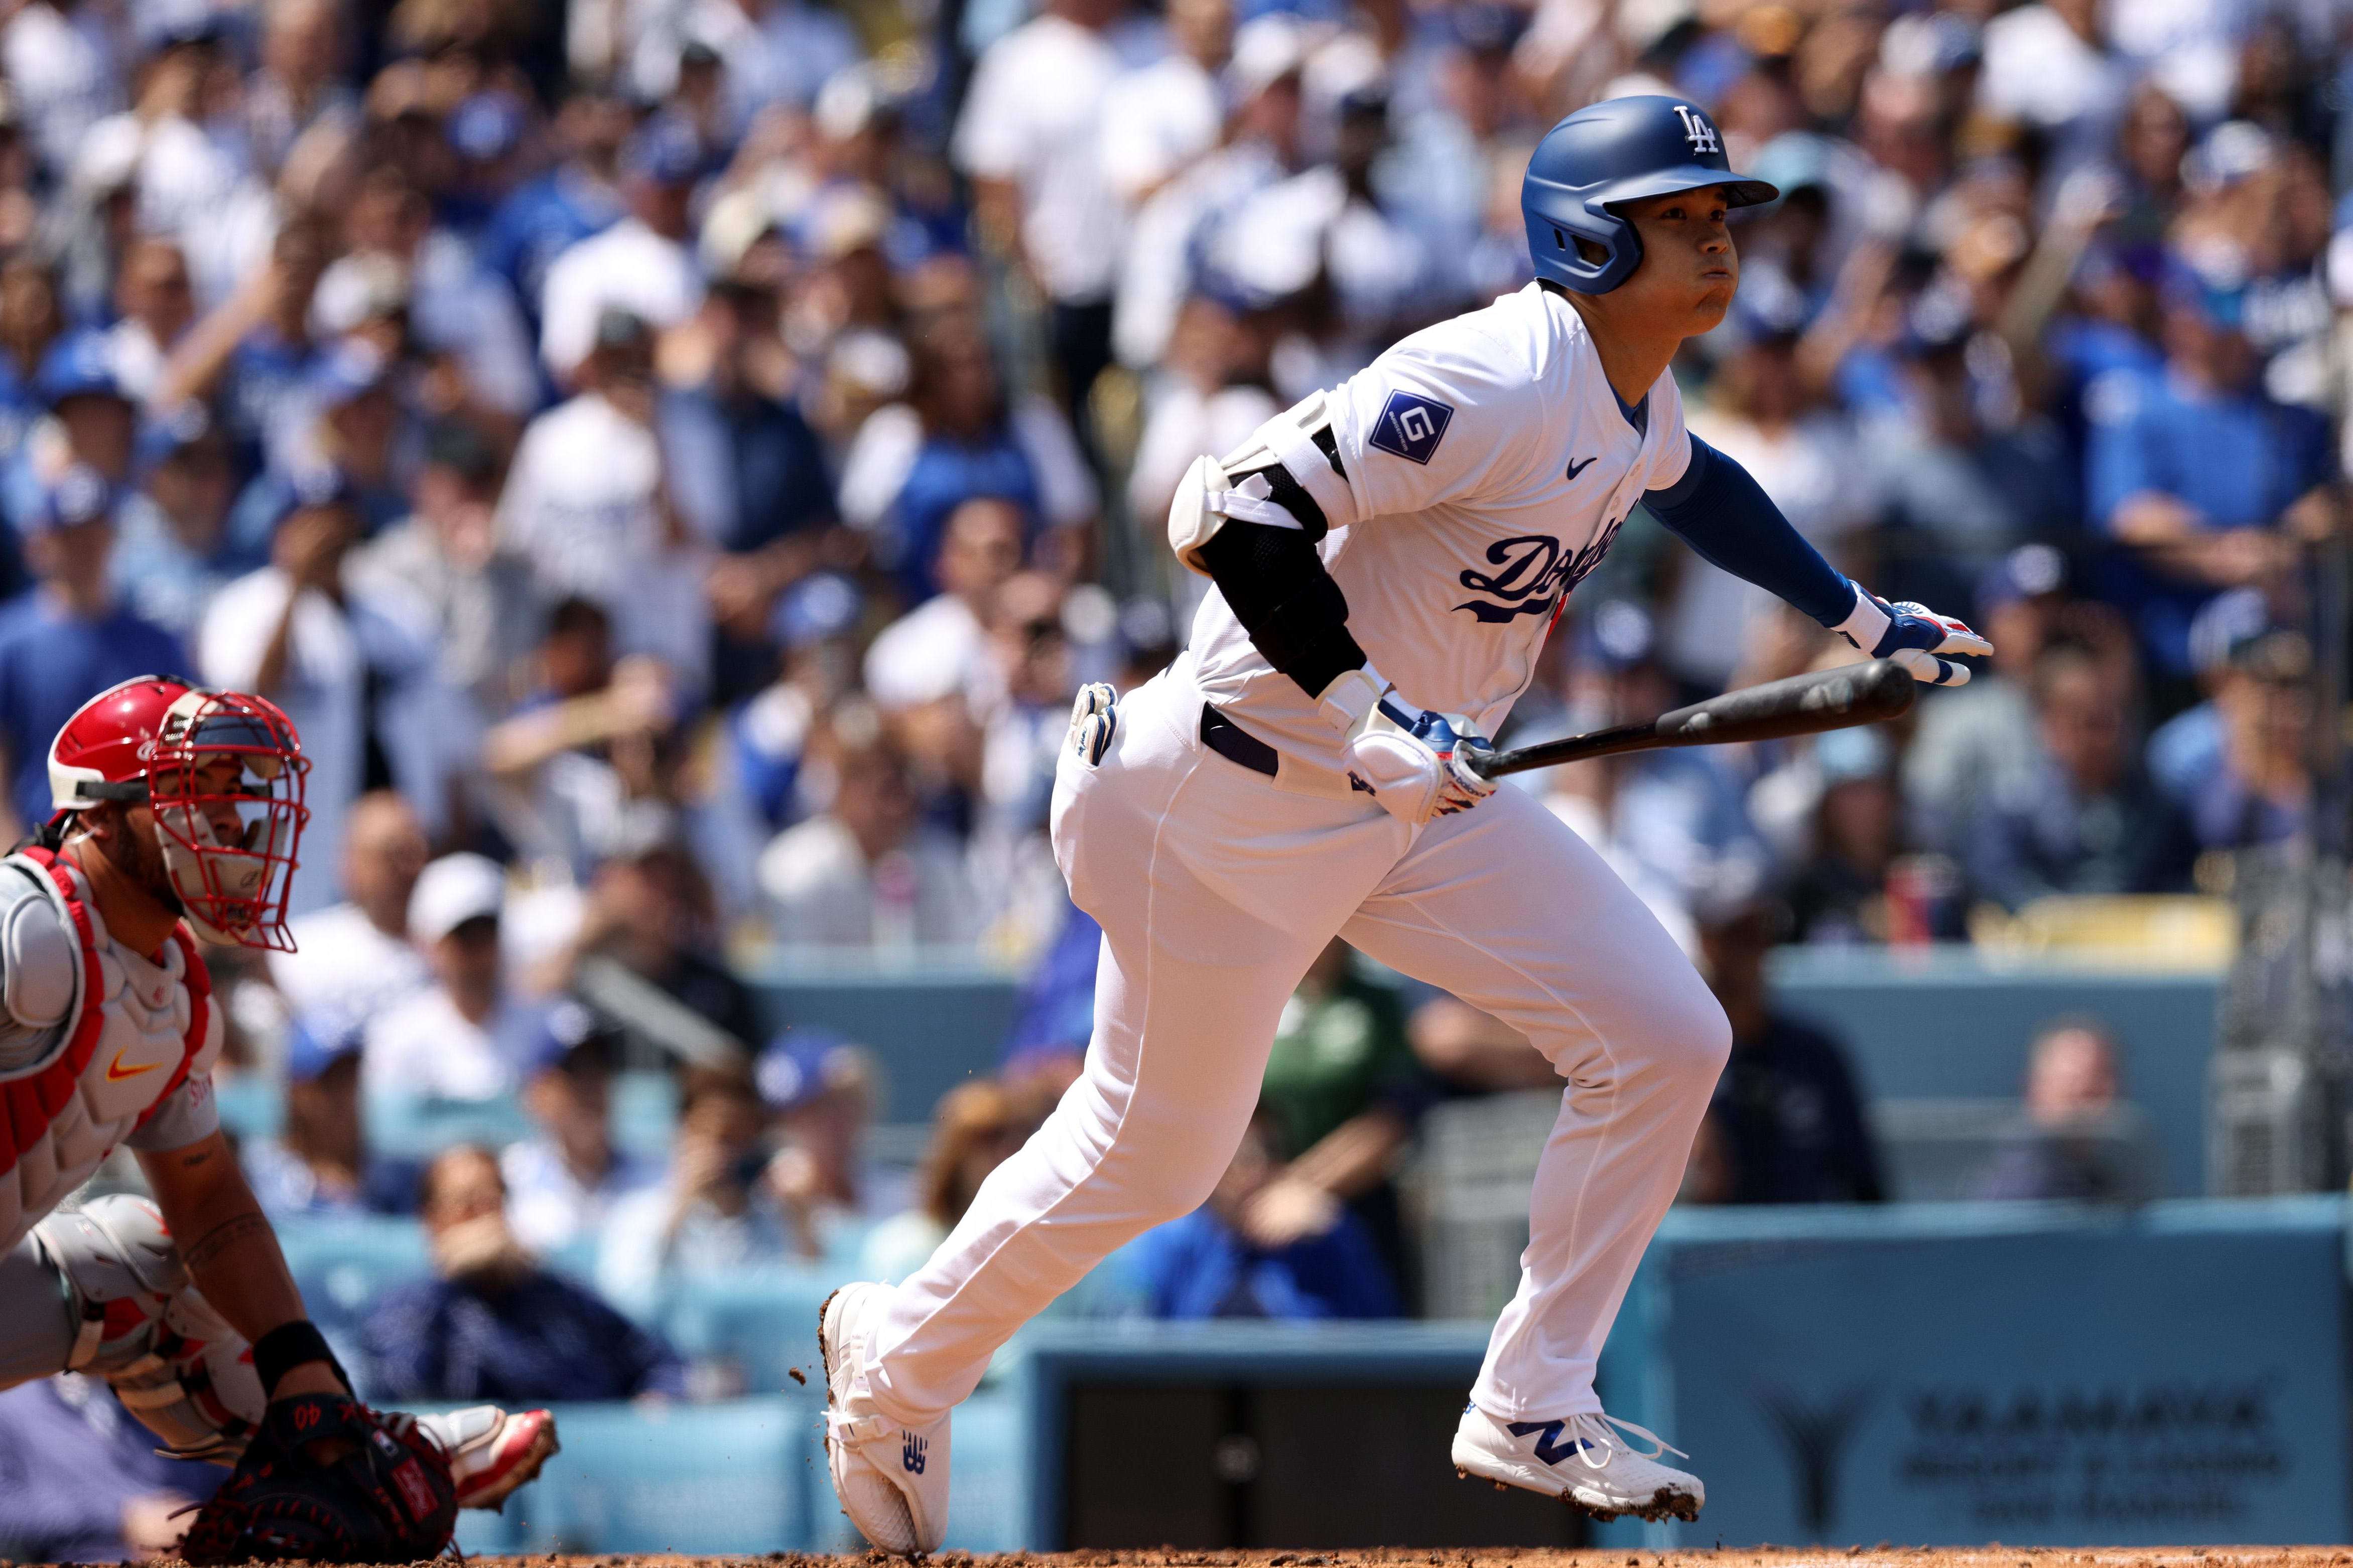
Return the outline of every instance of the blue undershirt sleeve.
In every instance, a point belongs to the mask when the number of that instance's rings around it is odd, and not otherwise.
[[[1668,487],[1645,492],[1642,502],[1662,523],[1713,565],[1768,590],[1828,627],[1843,622],[1854,607],[1855,589],[1796,530],[1744,468],[1693,436],[1691,462],[1683,476]]]

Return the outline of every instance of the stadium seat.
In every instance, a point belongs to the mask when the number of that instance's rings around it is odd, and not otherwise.
[[[706,1405],[617,1403],[555,1405],[563,1451],[539,1479],[514,1495],[501,1514],[470,1513],[462,1517],[457,1544],[468,1553],[546,1552],[598,1553],[681,1552],[746,1556],[766,1552],[805,1550],[812,1542],[818,1491],[827,1488],[820,1455],[821,1397],[795,1389],[791,1394]],[[829,1492],[822,1498],[825,1516],[834,1517]]]
[[[681,1275],[664,1281],[664,1300],[655,1315],[656,1327],[681,1354],[693,1361],[722,1363],[746,1393],[756,1395],[800,1388],[789,1380],[790,1370],[798,1367],[816,1387],[822,1380],[815,1375],[817,1313],[827,1297],[848,1275],[829,1269],[770,1267],[722,1274]]]
[[[459,1143],[480,1143],[497,1149],[528,1136],[533,1128],[519,1101],[510,1096],[483,1100],[454,1100],[426,1097],[375,1095],[365,1100],[364,1112],[369,1147],[379,1155],[422,1161]]]

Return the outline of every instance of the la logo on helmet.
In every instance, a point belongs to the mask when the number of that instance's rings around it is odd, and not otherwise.
[[[1702,154],[1718,153],[1721,149],[1721,143],[1714,128],[1704,115],[1686,105],[1678,104],[1673,110],[1683,124],[1684,132],[1694,153]]]

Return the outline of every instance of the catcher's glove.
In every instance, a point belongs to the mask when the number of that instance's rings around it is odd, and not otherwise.
[[[185,1561],[195,1564],[304,1559],[318,1563],[406,1563],[436,1557],[452,1538],[457,1511],[456,1493],[448,1459],[411,1416],[378,1413],[342,1395],[304,1395],[273,1402],[231,1478],[198,1513],[181,1549]]]

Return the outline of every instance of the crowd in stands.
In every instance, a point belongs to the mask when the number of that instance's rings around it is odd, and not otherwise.
[[[311,763],[294,955],[221,958],[240,1069],[283,1087],[283,1127],[244,1152],[277,1212],[420,1208],[439,1282],[386,1307],[367,1354],[388,1387],[477,1386],[491,1363],[575,1371],[589,1342],[633,1393],[682,1388],[676,1362],[576,1285],[640,1314],[668,1271],[870,1249],[886,1273],[912,1267],[1050,1100],[1086,1028],[1095,932],[1068,903],[1045,841],[1052,769],[1077,684],[1145,680],[1182,648],[1204,585],[1169,560],[1159,521],[1181,469],[1418,327],[1526,283],[1518,174],[1546,125],[1600,95],[1672,91],[1713,112],[1733,161],[1784,192],[1738,225],[1744,279],[1733,315],[1677,363],[1694,429],[1742,463],[1825,553],[1878,590],[1971,617],[1998,650],[1966,689],[1931,694],[1905,724],[1761,748],[1651,752],[1520,779],[1599,847],[1715,978],[1741,1038],[1692,1180],[1697,1197],[1868,1200],[1885,1190],[1834,1047],[1762,994],[1762,946],[1947,940],[2050,895],[2187,891],[2206,856],[2306,837],[2315,810],[2312,594],[2334,534],[2335,312],[2353,288],[2344,16],[2283,0],[982,0],[942,8],[899,0],[9,0],[0,23],[0,830],[47,816],[47,744],[75,706],[115,679],[165,669],[267,694],[297,721]],[[1382,1311],[1411,1298],[1389,1172],[1430,1097],[1542,1085],[1519,1038],[1448,997],[1367,986],[1337,954],[1309,977],[1277,1046],[1261,1118],[1216,1199],[1145,1270],[1158,1310]],[[1031,974],[1005,1079],[951,1096],[913,1191],[871,1191],[855,1153],[869,1069],[843,1041],[768,1035],[732,960],[771,942],[886,963],[959,949]],[[1587,730],[1844,657],[1812,623],[1678,550],[1639,513],[1567,608],[1503,742]],[[521,1098],[531,1137],[422,1172],[366,1149],[364,1100]],[[681,1058],[679,1137],[664,1163],[621,1151],[606,1130],[611,1075],[656,1039]],[[536,1349],[512,1340],[521,1300],[549,1301]],[[595,1241],[592,1270],[533,1271]]]

